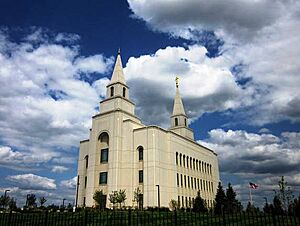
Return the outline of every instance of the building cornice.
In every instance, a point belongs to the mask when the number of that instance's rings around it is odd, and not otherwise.
[[[104,115],[110,114],[116,112],[121,112],[126,114],[132,117],[137,119],[137,120],[141,121],[138,117],[130,113],[119,108],[117,108],[117,109],[101,113],[97,114],[91,117],[94,118],[92,119],[100,117]]]
[[[134,129],[133,131],[143,130],[144,129],[155,128],[160,130],[166,133],[172,133],[172,134],[177,136],[191,143],[201,147],[209,151],[215,155],[216,157],[217,155],[217,153],[216,153],[212,150],[204,146],[193,140],[180,135],[172,131],[168,130],[166,130],[158,126],[154,125],[149,125],[151,126],[146,126],[139,128]]]
[[[126,101],[135,106],[135,104],[131,101],[127,99],[120,95],[115,95],[117,96],[110,97],[101,101],[100,100],[100,104],[101,104],[107,101],[114,99],[120,98]]]
[[[89,139],[85,139],[85,140],[80,141],[80,143],[89,142]]]
[[[129,86],[126,85],[126,84],[119,82],[114,82],[109,84],[105,87],[107,88],[113,85],[120,84],[124,86],[128,89],[130,89]]]

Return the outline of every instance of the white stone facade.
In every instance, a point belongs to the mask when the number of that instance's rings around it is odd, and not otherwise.
[[[89,139],[80,142],[80,148],[78,166],[78,175],[79,181],[77,206],[94,206],[93,194],[97,190],[102,190],[107,195],[106,202],[106,207],[112,207],[108,200],[108,195],[115,190],[125,189],[127,197],[125,206],[134,206],[133,199],[134,190],[139,187],[143,194],[143,207],[154,206],[168,207],[171,199],[179,201],[181,207],[188,207],[199,190],[201,195],[211,207],[215,195],[219,178],[218,162],[216,153],[194,141],[193,131],[188,127],[187,119],[179,92],[178,83],[176,85],[176,93],[173,112],[171,119],[171,128],[166,130],[156,126],[144,126],[140,119],[136,117],[134,111],[135,105],[129,99],[129,88],[126,84],[123,72],[120,54],[118,54],[111,82],[107,87],[107,96],[100,104],[100,113],[93,116]],[[158,185],[160,192],[160,203],[158,203]]]

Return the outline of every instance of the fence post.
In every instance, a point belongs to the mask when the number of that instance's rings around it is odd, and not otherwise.
[[[276,222],[276,214],[275,216],[274,211],[272,211],[272,215],[273,225],[276,226],[277,225]]]
[[[222,211],[223,225],[224,226],[226,226],[226,220],[225,211]]]
[[[174,213],[174,226],[178,226],[177,217],[177,212],[175,208]]]
[[[84,216],[84,226],[87,226],[88,221],[87,223],[88,220],[87,218],[88,218],[87,214],[88,214],[87,210],[85,207]]]
[[[44,226],[47,226],[48,224],[48,210],[46,210],[45,215]]]
[[[131,209],[129,209],[128,214],[128,226],[131,226]]]
[[[11,223],[12,214],[12,210],[10,210],[8,221],[8,225],[12,224]]]

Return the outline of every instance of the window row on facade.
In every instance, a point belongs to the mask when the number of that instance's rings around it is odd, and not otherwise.
[[[199,190],[204,191],[213,192],[213,182],[205,180],[199,179],[200,178],[195,178],[185,175],[177,173],[177,187],[182,187],[190,189]]]
[[[180,153],[176,152],[176,165],[182,166],[183,167],[193,169],[191,170],[199,171],[203,173],[212,174],[212,165],[203,161],[190,157]]]
[[[195,198],[194,197],[190,197],[178,196],[178,201],[177,199],[178,205],[181,208],[192,208],[194,204],[195,200]],[[214,202],[213,200],[205,199],[204,200],[206,203],[207,207],[213,207],[213,202]]]

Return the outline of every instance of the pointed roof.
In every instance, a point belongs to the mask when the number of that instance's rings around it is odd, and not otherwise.
[[[119,49],[117,57],[114,68],[111,79],[111,83],[115,83],[119,82],[123,84],[126,84],[124,75],[123,70],[121,58],[120,53],[120,49]]]
[[[177,115],[186,115],[185,112],[181,97],[180,95],[178,82],[178,78],[177,76],[175,80],[176,82],[176,93],[174,101],[173,112],[172,116]]]

